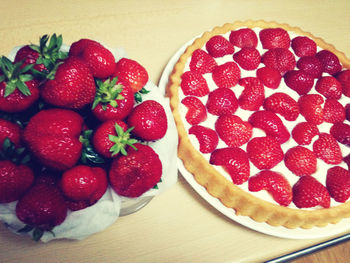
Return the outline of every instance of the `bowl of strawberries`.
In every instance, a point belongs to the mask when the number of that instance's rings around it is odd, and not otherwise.
[[[32,44],[14,48],[8,57],[2,56],[0,62],[0,219],[12,232],[28,234],[36,240],[45,242],[59,238],[82,239],[105,229],[116,221],[119,216],[130,214],[143,207],[155,196],[174,184],[177,179],[176,157],[177,153],[177,135],[175,125],[166,99],[158,87],[151,82],[145,68],[135,60],[129,59],[124,49],[118,48],[112,49],[92,39],[81,39],[68,46],[63,44],[62,36],[54,35],[41,37],[38,45]]]

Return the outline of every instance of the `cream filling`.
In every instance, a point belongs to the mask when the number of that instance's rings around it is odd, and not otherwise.
[[[280,85],[276,90],[265,87],[265,98],[276,92],[284,92],[291,96],[294,100],[298,100],[300,94],[287,87],[282,77]],[[322,159],[317,159],[317,170],[312,176],[325,185],[327,171],[332,165],[326,164]],[[292,186],[298,181],[300,177],[295,175],[285,166],[284,161],[282,161],[270,170],[280,172],[285,176]],[[248,181],[238,186],[244,190],[261,199],[277,204],[267,191],[251,192],[248,189]],[[304,117],[300,114],[296,121],[288,121],[279,115],[282,121],[290,133],[297,123],[305,121]],[[215,130],[215,122],[218,117],[207,112],[207,120],[199,124],[203,126],[208,127]],[[239,116],[242,120],[247,121],[253,111],[244,110],[239,107],[235,114]],[[184,125],[187,131],[192,126],[186,122],[185,117],[187,107],[180,103],[179,108]],[[206,80],[211,92],[217,88],[217,86],[213,81],[211,72],[203,75]],[[285,154],[288,149],[298,145],[291,136],[288,141],[280,146]],[[229,61],[233,61],[232,55],[227,55],[220,58],[214,58],[219,66]],[[248,77],[256,77],[256,70],[248,71],[241,68],[241,78]],[[318,126],[319,131],[328,133],[333,124],[329,123],[323,123]],[[232,181],[231,177],[221,166],[212,166],[229,180]],[[244,88],[237,84],[235,87],[231,88],[238,99]],[[193,135],[188,135],[193,146],[199,151],[199,144],[197,138]],[[257,128],[253,128],[253,137],[258,137],[265,136],[264,132]],[[343,156],[350,154],[350,148],[344,145],[339,143]],[[260,170],[250,163],[250,176],[257,174]],[[339,100],[344,106],[350,102],[349,98],[342,96]],[[257,48],[261,56],[268,50],[263,49],[259,40]],[[319,136],[315,136],[309,145],[303,146],[311,150],[313,143]],[[217,148],[223,148],[228,146],[220,139]],[[190,70],[189,66],[190,60],[189,58],[184,68],[184,72]],[[336,206],[343,203],[337,202],[331,198],[331,206]],[[205,96],[199,98],[205,105],[209,96]],[[179,88],[179,100],[181,101],[185,96]],[[290,31],[288,36],[292,39],[298,35]],[[348,170],[347,163],[343,162],[338,165]],[[210,154],[202,154],[205,159],[209,162]],[[319,94],[313,87],[309,94]],[[260,28],[253,29],[259,38],[259,34]],[[223,35],[226,39],[229,39],[230,32]],[[288,206],[291,208],[296,208],[293,202]],[[235,53],[241,49],[235,46]],[[240,147],[246,151],[246,144]],[[320,207],[306,208],[312,210]],[[259,67],[264,67],[264,64],[260,63]],[[330,75],[323,72],[323,76]],[[201,48],[206,51],[205,46]],[[350,124],[347,120],[344,122]],[[294,53],[290,47],[290,50]],[[314,82],[315,85],[317,79]]]

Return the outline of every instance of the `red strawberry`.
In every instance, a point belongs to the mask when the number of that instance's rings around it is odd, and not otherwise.
[[[289,132],[279,117],[274,113],[270,111],[266,111],[262,110],[263,111],[257,111],[252,114],[249,118],[248,120],[251,125],[255,128],[257,128],[261,129],[265,132],[267,136],[271,136],[275,138],[281,144],[282,144],[289,140],[290,136]]]
[[[298,101],[300,113],[305,119],[307,121],[317,125],[321,124],[324,120],[324,114],[322,106],[324,100],[321,95],[315,94],[308,94],[301,96]]]
[[[298,93],[299,95],[303,95],[308,93],[312,88],[314,83],[314,78],[309,75],[303,71],[301,70],[289,70],[284,76],[284,80],[287,86]]]
[[[346,104],[345,106],[346,120],[350,121],[350,103]]]
[[[115,70],[115,59],[112,53],[106,48],[102,45],[96,41],[88,39],[82,39],[78,41],[73,43],[72,43],[70,52],[69,53],[70,56],[76,56],[80,57],[84,61],[85,61],[91,70],[93,76],[97,78],[106,78],[112,75]]]
[[[217,149],[212,152],[209,162],[213,165],[218,165],[223,167],[229,174],[234,184],[239,185],[247,181],[250,175],[250,166],[247,154],[245,151],[240,148],[236,147],[230,148],[223,148]]]
[[[323,72],[330,73],[328,74],[333,75],[339,72],[342,68],[342,67],[337,56],[333,53],[327,50],[322,50],[316,53],[316,57],[320,60],[321,63],[323,68]]]
[[[10,113],[23,111],[29,108],[39,97],[39,88],[38,90],[39,82],[32,75],[28,74],[28,71],[31,66],[27,66],[22,69],[22,62],[18,62],[14,64],[8,59],[6,57],[2,57],[0,61],[0,110],[6,112],[10,112]]]
[[[282,77],[278,70],[277,70],[273,68],[266,67],[262,67],[262,68],[257,69],[256,74],[257,77],[264,85],[265,86],[272,89],[276,89],[279,87],[281,80]]]
[[[8,138],[12,143],[18,147],[20,146],[21,138],[21,131],[22,133],[20,126],[16,123],[11,122],[7,120],[3,119],[0,118],[0,152],[6,138]]]
[[[201,49],[198,49],[193,52],[191,60],[189,66],[191,71],[196,72],[200,74],[203,74],[212,72],[213,70],[217,65],[217,64],[213,57],[208,54],[208,53]]]
[[[116,63],[115,67],[115,71],[112,76],[113,77],[118,77],[118,79],[124,83],[128,83],[131,88],[133,91],[135,93],[139,91],[144,88],[149,79],[148,73],[144,67],[139,63],[137,61],[126,58],[122,58]]]
[[[67,215],[67,207],[63,196],[59,188],[54,185],[43,183],[38,183],[33,186],[18,202],[16,206],[16,214],[19,220],[28,225],[39,229],[44,231],[46,230],[50,230],[54,227],[61,224],[65,219]]]
[[[196,125],[206,120],[207,118],[207,112],[206,108],[202,102],[196,97],[192,96],[188,96],[181,100],[182,104],[186,106],[188,110],[185,117],[188,123],[192,125]]]
[[[136,139],[131,139],[130,134],[131,128],[129,131],[127,125],[123,121],[117,120],[108,120],[99,125],[95,130],[92,141],[94,148],[96,152],[107,158],[116,157],[118,153],[126,154],[125,149],[127,145],[131,145],[136,142]]]
[[[253,70],[257,69],[260,63],[261,59],[260,54],[258,50],[254,48],[242,48],[242,49],[233,55],[233,58],[236,63],[242,68],[246,70]]]
[[[332,127],[330,129],[330,134],[340,143],[348,146],[349,148],[350,146],[350,125],[345,123],[337,122],[338,123],[334,123]]]
[[[258,78],[252,77],[247,77],[239,80],[239,85],[244,87],[244,89],[238,99],[239,106],[243,109],[246,110],[254,111],[259,109],[263,104],[265,98],[265,94],[264,87],[262,83]]]
[[[341,83],[342,87],[342,91],[345,96],[350,97],[350,70],[344,70],[340,72],[336,75],[337,80]]]
[[[161,139],[166,133],[168,126],[167,121],[167,117],[164,109],[162,105],[156,101],[152,100],[147,100],[136,106],[130,114],[127,120],[128,127],[133,127],[132,134],[143,140],[150,141]]]
[[[238,82],[240,78],[241,74],[240,70],[236,63],[234,62],[226,62],[225,64],[219,65],[215,67],[212,73],[212,77],[216,85],[221,88],[231,88],[235,86]]]
[[[39,76],[43,77],[47,76],[59,61],[65,59],[68,53],[61,51],[61,48],[63,40],[61,35],[57,36],[54,34],[50,37],[47,35],[42,36],[39,41],[39,45],[32,44],[23,46],[17,52],[14,61],[15,63],[23,61],[23,66],[34,64],[33,69],[43,73]]]
[[[199,143],[200,147],[200,152],[205,153],[210,153],[215,150],[218,144],[218,137],[217,133],[213,130],[209,128],[203,126],[197,125],[193,126],[189,129],[189,134],[191,134],[195,135]]]
[[[252,127],[249,123],[244,121],[239,117],[235,115],[222,115],[218,117],[218,118],[215,124],[215,129],[221,139],[230,147],[238,147],[243,145],[249,141],[252,136]]]
[[[211,56],[216,58],[218,57],[222,57],[226,55],[233,54],[235,50],[233,44],[228,41],[227,39],[220,35],[218,35],[210,38],[206,44],[206,48],[208,52]]]
[[[78,165],[64,172],[61,179],[60,183],[60,187],[64,195],[69,198],[76,201],[87,201],[91,205],[98,201],[104,194],[106,192],[108,183],[107,180],[107,176],[105,170],[99,167],[91,167],[83,165]]]
[[[280,173],[269,170],[264,170],[249,178],[248,187],[249,191],[255,192],[265,190],[269,192],[277,203],[283,206],[287,206],[291,203],[292,199],[292,188],[287,179]]]
[[[317,168],[317,159],[315,154],[310,150],[302,146],[296,146],[294,147],[289,149],[285,154],[284,161],[287,168],[293,173],[298,176],[310,175],[316,172]]]
[[[349,199],[350,195],[350,172],[347,170],[339,166],[337,166],[330,168],[327,172],[326,183],[326,187],[330,195],[335,201],[344,203],[345,202]]]
[[[324,121],[330,123],[343,122],[345,119],[345,109],[339,101],[335,99],[326,99],[323,110],[324,112]]]
[[[299,208],[309,208],[319,206],[319,205],[325,208],[330,208],[330,196],[326,188],[312,176],[302,176],[298,181],[292,188],[293,192],[293,201],[295,205]]]
[[[255,137],[247,143],[247,153],[251,162],[260,170],[265,169],[270,169],[274,167],[283,160],[284,156],[283,151],[281,147],[279,142],[274,137],[270,136],[264,137]]]
[[[238,107],[238,101],[236,97],[234,92],[230,89],[226,88],[218,88],[213,91],[209,93],[208,98],[206,105],[208,112],[214,115],[221,116],[219,115],[228,114],[234,114],[236,111]]]
[[[230,32],[229,40],[233,45],[238,47],[241,48],[248,47],[252,48],[256,48],[258,43],[258,39],[256,34],[252,29],[248,28],[241,28],[243,29],[238,29]]]
[[[94,79],[90,72],[89,67],[79,57],[70,57],[61,64],[58,67],[53,79],[46,82],[41,89],[41,96],[46,102],[56,106],[77,109],[83,108],[84,106],[93,102],[95,96],[96,90]]]
[[[118,80],[117,76],[116,78],[111,79],[113,80],[108,79],[103,82],[97,79],[97,89],[94,101],[92,107],[92,112],[100,121],[104,121],[113,119],[117,119],[121,120],[126,118],[132,110],[135,102],[134,98],[134,94],[129,85]]]
[[[183,73],[182,77],[181,86],[182,91],[186,96],[189,95],[200,97],[207,95],[209,92],[209,88],[207,83],[204,77],[200,74],[196,72],[188,71],[184,73]]]
[[[305,36],[299,36],[292,39],[291,46],[295,54],[300,57],[310,56],[314,56],[316,54],[317,50],[317,46],[315,42],[311,39]]]
[[[81,156],[82,144],[79,139],[83,124],[83,119],[79,114],[71,110],[59,109],[50,109],[46,110],[42,110],[32,117],[24,130],[24,140],[32,154],[45,166],[59,170],[65,170],[74,166]]]
[[[282,75],[286,72],[290,70],[293,70],[296,65],[296,61],[294,56],[292,52],[287,49],[283,48],[275,48],[269,50],[262,55],[261,61],[266,67],[270,67],[275,69],[279,71]]]
[[[34,175],[32,171],[28,166],[24,165],[17,165],[10,161],[6,160],[1,160],[0,163],[0,203],[7,203],[12,202],[17,200],[29,189],[32,184],[34,180]]]
[[[281,28],[267,28],[260,31],[259,36],[261,42],[264,49],[280,48],[284,48],[288,49],[290,45],[290,39],[289,35],[287,31]]]
[[[292,132],[292,136],[295,141],[300,145],[309,145],[314,137],[319,134],[319,131],[316,125],[312,123],[308,122],[300,122],[293,128]]]
[[[323,68],[321,63],[319,60],[319,59],[314,56],[304,56],[306,57],[301,57],[297,62],[296,67],[309,75],[314,78],[318,78],[322,76],[322,72]]]
[[[297,102],[291,97],[285,93],[279,92],[273,94],[264,100],[264,102],[263,106],[265,110],[274,112],[279,114],[289,121],[295,121],[299,115],[299,107]]]
[[[335,99],[339,99],[342,95],[342,86],[340,82],[334,77],[332,76],[323,76],[317,80],[315,87],[316,91],[318,92],[327,98]]]
[[[313,150],[317,157],[321,159],[328,164],[340,164],[342,161],[342,153],[340,147],[337,142],[335,138],[331,135],[326,133],[321,133],[318,138],[313,144]]]
[[[149,146],[137,143],[133,145],[138,149],[136,151],[133,147],[128,147],[126,156],[120,155],[113,161],[109,172],[109,178],[111,186],[118,195],[129,197],[138,197],[156,185],[159,181],[162,175],[162,164],[156,152]]]

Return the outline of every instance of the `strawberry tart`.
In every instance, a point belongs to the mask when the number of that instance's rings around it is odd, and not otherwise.
[[[170,76],[167,91],[179,135],[178,155],[186,169],[209,194],[219,199],[224,206],[234,209],[237,215],[248,216],[258,222],[265,222],[273,226],[283,226],[290,229],[320,227],[335,223],[350,216],[350,174],[348,166],[350,162],[350,60],[332,45],[299,28],[273,22],[249,21],[226,24],[204,33],[189,45],[176,63]]]

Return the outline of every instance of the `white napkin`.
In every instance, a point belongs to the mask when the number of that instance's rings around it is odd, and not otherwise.
[[[94,205],[82,210],[74,211],[69,211],[65,220],[61,225],[54,227],[52,231],[54,235],[49,232],[45,232],[41,239],[42,242],[47,242],[54,239],[64,238],[81,240],[95,233],[105,230],[118,219],[121,209],[126,208],[128,201],[141,201],[148,197],[157,195],[166,190],[176,183],[178,174],[177,169],[177,149],[178,137],[175,123],[169,105],[169,100],[163,96],[164,92],[149,80],[145,87],[150,93],[143,95],[143,101],[152,99],[157,101],[162,104],[167,115],[168,123],[168,130],[164,137],[160,140],[149,144],[160,157],[162,164],[163,172],[161,182],[157,184],[157,189],[151,189],[138,198],[130,199],[117,195],[111,187],[108,187],[107,191],[101,199]],[[4,222],[7,227],[12,231],[16,233],[25,226],[15,215],[15,209],[17,201],[6,204],[0,204],[0,221]],[[117,48],[113,49],[109,48],[115,57],[117,61],[124,57],[128,56],[123,48]],[[20,47],[16,47],[10,53],[8,57],[11,61],[14,59],[16,53]],[[61,50],[68,51],[69,46],[64,45]],[[29,231],[27,235],[33,235]]]

